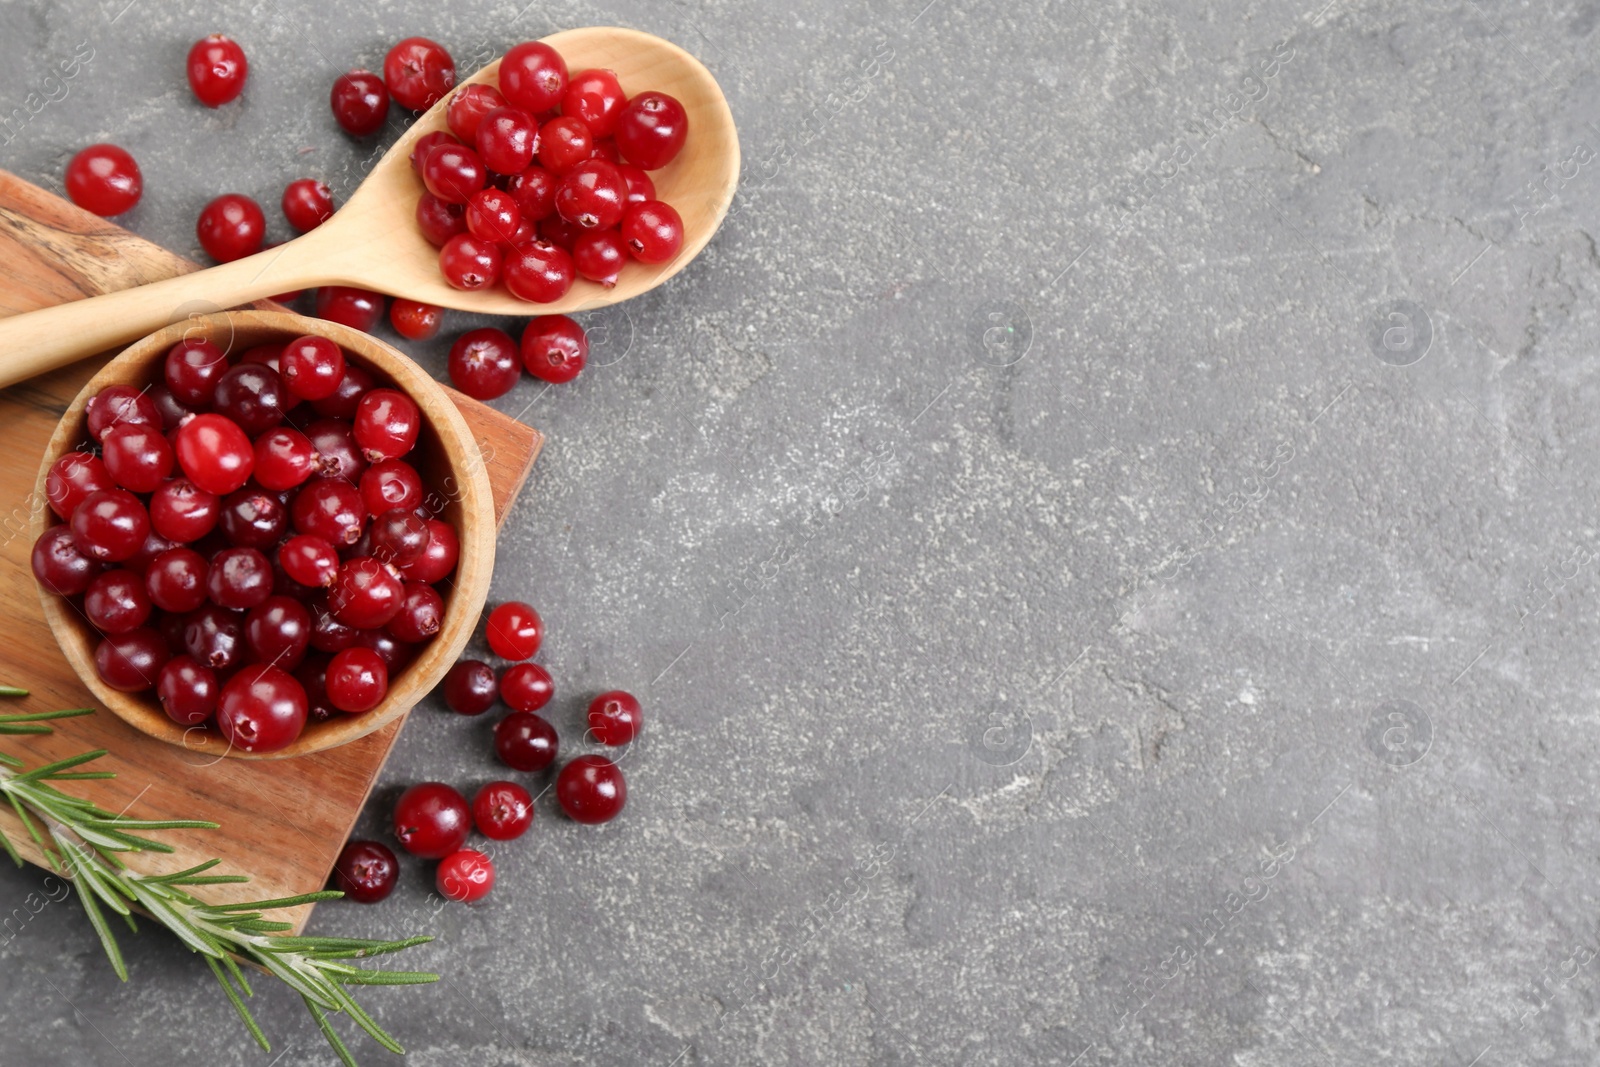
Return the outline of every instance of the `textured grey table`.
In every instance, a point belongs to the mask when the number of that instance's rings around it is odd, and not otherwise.
[[[520,386],[498,404],[551,438],[501,542],[494,596],[529,598],[545,613],[558,728],[574,738],[586,693],[623,685],[645,699],[649,729],[628,762],[631,802],[613,825],[578,828],[541,799],[538,826],[499,855],[501,884],[482,907],[437,906],[421,863],[383,907],[323,906],[314,927],[349,934],[439,933],[413,960],[446,981],[366,998],[420,1064],[1594,1064],[1597,1056],[1597,542],[1600,141],[1595,5],[1239,1],[1204,5],[1016,3],[500,5],[236,3],[0,2],[0,116],[85,41],[95,56],[37,115],[1,131],[0,164],[51,186],[82,143],[113,137],[138,155],[149,187],[131,228],[190,254],[199,205],[230,189],[273,203],[287,179],[318,174],[348,194],[367,154],[335,130],[324,101],[332,77],[418,32],[471,56],[571,25],[624,23],[683,42],[722,80],[740,125],[746,164],[737,212],[695,266],[649,298],[596,318],[597,363],[571,387]],[[0,1063],[263,1064],[198,961],[158,932],[129,941],[132,982],[116,983],[76,905],[60,904],[0,945]],[[399,787],[425,777],[471,786],[497,775],[482,722],[428,704],[409,724],[362,828],[376,834]],[[192,102],[180,71],[190,41],[217,28],[244,41],[254,68],[244,103],[211,113]],[[294,997],[263,981],[258,1010],[285,1064],[333,1062]],[[39,885],[39,872],[2,869],[0,912]],[[442,376],[448,336],[412,351]]]

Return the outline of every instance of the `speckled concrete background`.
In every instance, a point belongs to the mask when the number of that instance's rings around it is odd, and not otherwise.
[[[1598,1056],[1596,553],[1600,124],[1594,56],[1600,5],[1248,0],[1196,4],[720,2],[552,4],[0,2],[0,113],[23,103],[83,41],[95,56],[58,99],[5,135],[0,164],[50,186],[82,143],[113,137],[139,156],[149,189],[131,228],[190,254],[198,207],[226,189],[273,201],[287,179],[317,174],[348,194],[368,153],[339,135],[324,105],[330,79],[417,32],[470,56],[568,26],[621,23],[673,38],[703,58],[730,95],[747,159],[736,213],[694,267],[650,297],[595,318],[599,364],[565,389],[522,386],[499,403],[551,437],[501,543],[495,595],[529,597],[546,615],[557,726],[574,738],[586,693],[624,685],[646,700],[650,726],[628,761],[631,803],[612,826],[576,828],[543,801],[533,834],[496,851],[502,884],[482,907],[437,906],[421,863],[384,907],[324,906],[317,930],[361,935],[440,934],[412,960],[445,982],[366,998],[419,1065],[718,1064],[1594,1064]],[[257,1000],[280,1061],[253,1050],[197,960],[157,933],[130,945],[133,981],[117,984],[75,904],[50,906],[0,949],[0,1063],[332,1063],[295,999],[263,982]],[[431,702],[414,715],[362,827],[370,832],[402,784],[433,777],[471,786],[495,776],[486,721],[461,721]],[[243,40],[255,71],[243,103],[211,113],[193,103],[179,73],[189,42],[218,28]],[[0,870],[0,911],[39,886],[39,872]],[[447,338],[412,350],[442,376]]]

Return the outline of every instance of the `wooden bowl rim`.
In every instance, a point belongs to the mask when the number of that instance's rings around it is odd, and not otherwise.
[[[379,338],[342,325],[289,312],[243,310],[219,312],[174,323],[128,346],[91,377],[65,411],[49,442],[36,482],[35,500],[45,500],[45,479],[55,461],[84,437],[84,407],[99,390],[122,379],[129,364],[154,363],[184,336],[209,338],[249,330],[281,335],[282,341],[309,334],[325,337],[351,352],[413,398],[437,436],[459,495],[462,521],[460,554],[441,631],[417,658],[401,672],[382,703],[371,711],[309,725],[297,740],[283,749],[267,753],[239,752],[212,727],[184,727],[170,720],[149,691],[126,694],[103,684],[94,665],[94,643],[86,620],[63,598],[39,588],[44,615],[64,654],[81,680],[108,709],[139,732],[203,755],[247,759],[282,759],[312,754],[352,742],[396,721],[439,682],[464,650],[486,601],[493,569],[495,524],[491,490],[482,454],[462,414],[434,379],[408,357]],[[34,509],[33,537],[56,523],[54,513],[47,505]]]

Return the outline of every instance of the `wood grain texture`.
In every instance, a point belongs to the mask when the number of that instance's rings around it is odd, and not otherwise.
[[[163,832],[176,854],[133,857],[132,865],[141,870],[173,871],[214,856],[223,860],[220,870],[250,875],[249,885],[212,887],[208,898],[226,901],[297,894],[320,889],[403,724],[403,719],[338,749],[287,761],[245,761],[204,755],[148,738],[105,711],[58,724],[55,735],[7,740],[7,748],[36,764],[97,748],[111,751],[97,766],[116,772],[116,780],[77,783],[82,792],[110,810],[148,818],[210,819],[223,825],[220,830]],[[47,443],[81,385],[107,361],[101,355],[0,392],[0,447],[8,457],[0,471],[0,529],[0,612],[8,622],[0,649],[0,680],[31,689],[29,698],[0,703],[0,712],[97,706],[56,645],[45,621],[29,564],[36,473]],[[0,170],[0,316],[194,270],[194,265]],[[485,455],[497,521],[503,520],[543,442],[538,432],[462,395],[453,396]],[[22,829],[12,814],[0,812],[0,828],[15,838]],[[301,929],[311,909],[303,907],[282,916]],[[35,864],[43,859],[30,847],[24,853]]]
[[[612,289],[579,278],[566,295],[551,304],[529,305],[500,286],[471,292],[449,287],[438,269],[438,251],[423,238],[415,222],[415,205],[424,189],[408,158],[413,145],[423,134],[446,129],[447,97],[417,119],[390,148],[348,201],[324,224],[305,235],[254,256],[213,267],[177,286],[156,281],[90,304],[66,304],[0,326],[0,387],[24,380],[93,351],[126,343],[181,317],[181,306],[200,299],[222,308],[271,294],[330,284],[354,285],[431,304],[491,314],[567,313],[608,306],[655,288],[684,268],[711,240],[732,204],[740,168],[740,149],[731,111],[715,79],[697,59],[671,42],[629,28],[591,27],[560,32],[544,39],[561,53],[571,70],[611,68],[629,95],[655,89],[679,99],[688,118],[688,137],[676,160],[651,174],[658,198],[671,204],[683,219],[684,241],[678,256],[662,264],[628,263]],[[82,259],[95,253],[47,233],[30,235],[50,260],[65,262],[73,271],[93,271]],[[500,62],[495,60],[462,82],[496,84]]]

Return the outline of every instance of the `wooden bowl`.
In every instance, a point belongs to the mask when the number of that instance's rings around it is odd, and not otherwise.
[[[40,590],[44,614],[66,657],[82,680],[109,710],[141,732],[172,744],[220,757],[281,759],[317,752],[353,741],[398,719],[439,682],[464,649],[485,603],[493,566],[495,527],[490,487],[480,451],[459,410],[432,379],[400,352],[370,335],[335,323],[282,312],[235,311],[194,318],[162,329],[129,346],[90,379],[64,414],[47,448],[36,483],[36,499],[44,500],[46,473],[61,455],[91,441],[84,416],[89,398],[114,383],[142,387],[160,380],[166,351],[185,336],[209,339],[235,356],[255,345],[284,342],[311,333],[339,343],[347,357],[373,373],[379,382],[404,391],[418,404],[425,421],[416,449],[408,458],[418,469],[428,489],[448,499],[439,516],[454,526],[461,542],[456,572],[439,585],[446,605],[441,630],[414,661],[395,674],[384,702],[365,714],[339,716],[325,723],[308,722],[301,736],[286,748],[268,753],[245,753],[234,748],[214,727],[187,727],[176,724],[164,712],[152,690],[131,694],[112,689],[100,679],[93,660],[99,638],[76,601]],[[33,532],[35,538],[57,520],[48,506],[34,509]]]

